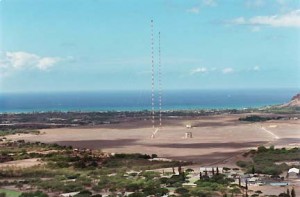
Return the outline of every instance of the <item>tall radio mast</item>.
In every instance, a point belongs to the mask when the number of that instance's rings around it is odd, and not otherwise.
[[[153,27],[154,29],[153,24],[153,20],[151,20],[151,56],[152,66],[151,64],[152,68],[151,81],[151,93],[152,115],[152,126],[154,130],[155,126],[155,107],[154,109],[155,102],[154,85],[155,82],[154,79],[155,70],[154,65],[154,38]]]

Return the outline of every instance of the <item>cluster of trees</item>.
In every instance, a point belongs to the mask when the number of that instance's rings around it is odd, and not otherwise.
[[[257,150],[248,152],[248,153],[244,155],[246,156],[250,155],[252,157],[252,161],[239,161],[238,160],[237,165],[247,170],[247,173],[259,173],[273,175],[277,176],[279,175],[284,171],[288,170],[289,166],[285,164],[276,165],[275,162],[293,161],[297,161],[299,160],[300,150],[299,148],[286,149],[286,148],[277,149],[276,150],[274,146],[270,146],[269,148],[263,147],[265,146],[260,146]]]
[[[261,122],[271,120],[279,120],[283,118],[281,116],[271,117],[266,117],[255,115],[250,115],[252,116],[247,116],[243,118],[239,118],[240,121],[256,122]]]

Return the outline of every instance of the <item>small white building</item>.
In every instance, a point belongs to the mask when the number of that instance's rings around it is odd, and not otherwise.
[[[72,197],[80,193],[81,192],[72,192],[68,193],[60,194],[60,197]]]
[[[300,170],[297,168],[293,168],[289,169],[287,176],[289,178],[299,178],[300,172]]]
[[[192,127],[192,125],[191,124],[187,124],[186,127],[187,129],[191,129]]]
[[[261,180],[257,177],[252,177],[248,179],[247,180],[249,184],[255,184],[259,182],[257,181]]]
[[[222,167],[204,167],[200,167],[199,173],[200,171],[203,175],[206,171],[208,174],[212,174],[213,170],[215,174],[216,172],[217,174],[217,168],[218,168],[219,173],[222,173],[223,169]]]
[[[196,187],[198,185],[194,183],[183,183],[182,186],[185,187]]]

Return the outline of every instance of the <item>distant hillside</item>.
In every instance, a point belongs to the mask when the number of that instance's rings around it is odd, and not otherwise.
[[[283,104],[267,107],[262,109],[263,111],[271,113],[282,114],[300,114],[300,93],[296,94],[298,95],[293,96],[291,100],[288,102]]]
[[[300,107],[300,93],[298,93],[298,94],[292,97],[291,101],[282,105],[279,106],[282,107]]]

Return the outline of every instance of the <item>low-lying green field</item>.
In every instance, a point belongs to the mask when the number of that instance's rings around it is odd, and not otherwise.
[[[6,195],[6,197],[19,197],[21,194],[21,192],[15,191],[14,190],[2,189],[0,187],[0,194],[3,193],[7,194]]]

